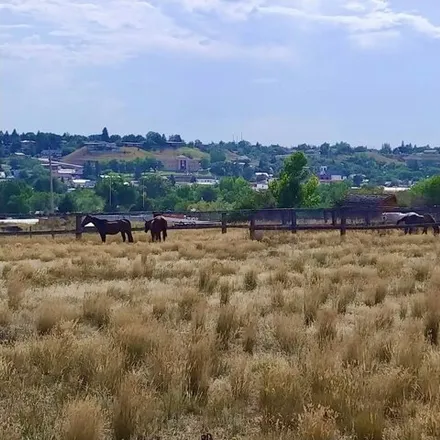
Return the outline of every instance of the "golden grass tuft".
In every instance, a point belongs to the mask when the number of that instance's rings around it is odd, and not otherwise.
[[[18,310],[23,301],[25,297],[26,284],[24,280],[18,275],[13,275],[12,277],[8,278],[6,286],[7,292],[8,303],[8,307],[13,310]]]
[[[91,398],[87,398],[85,399],[78,399],[67,404],[63,414],[60,432],[60,438],[64,440],[104,440],[106,436],[105,421],[102,409],[97,401]]]
[[[219,276],[215,273],[211,267],[204,267],[200,269],[199,276],[199,289],[200,291],[208,294],[212,294],[217,286],[219,280]]]
[[[83,302],[83,315],[84,319],[99,328],[105,326],[109,323],[111,315],[111,310],[112,302],[111,298],[104,293],[99,293],[93,292],[85,295]]]
[[[251,270],[246,271],[244,275],[243,286],[244,290],[249,291],[255,290],[258,284],[258,277],[256,271],[255,271],[251,269]]]
[[[321,310],[318,317],[317,326],[317,336],[319,344],[322,345],[326,343],[335,339],[337,334],[336,324],[337,316],[336,312],[331,309]]]
[[[216,328],[217,337],[221,347],[227,349],[232,338],[234,334],[238,327],[237,314],[235,307],[230,305],[221,307],[218,318]]]
[[[266,366],[263,370],[258,398],[258,406],[261,413],[260,425],[263,432],[269,432],[274,429],[289,429],[296,428],[299,421],[299,417],[303,412],[305,401],[307,397],[307,390],[303,388],[304,382],[299,372],[294,368],[283,362],[278,362],[274,364]]]
[[[124,440],[134,438],[145,438],[153,433],[162,416],[159,403],[157,399],[154,395],[142,381],[141,378],[133,374],[129,374],[122,382],[118,391],[113,407],[113,414],[112,421],[113,435],[116,440]]]
[[[58,325],[64,321],[72,321],[79,318],[79,313],[77,313],[73,307],[58,299],[59,300],[46,300],[41,304],[36,312],[35,323],[36,328],[39,334],[46,334],[50,332]]]
[[[12,321],[12,314],[7,304],[5,303],[0,303],[0,327],[6,327],[10,325]]]

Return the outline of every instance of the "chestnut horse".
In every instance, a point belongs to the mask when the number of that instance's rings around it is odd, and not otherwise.
[[[113,220],[100,219],[89,215],[86,215],[81,224],[81,227],[84,228],[88,223],[92,223],[98,231],[104,244],[106,241],[106,235],[115,235],[121,233],[123,241],[124,243],[126,240],[126,235],[128,236],[128,240],[131,244],[134,241],[133,238],[131,226],[131,222],[127,219]]]
[[[145,221],[145,232],[151,231],[152,240],[153,242],[157,241],[161,242],[161,233],[162,231],[163,241],[165,241],[167,236],[167,220],[163,216],[159,215],[155,215],[153,219]]]

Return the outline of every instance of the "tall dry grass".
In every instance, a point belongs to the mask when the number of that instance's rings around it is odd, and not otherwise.
[[[440,279],[438,238],[432,236],[351,232],[342,241],[336,233],[265,233],[262,241],[251,241],[243,231],[230,231],[224,235],[214,232],[173,231],[167,243],[150,244],[141,233],[133,246],[125,246],[116,236],[103,246],[97,237],[90,236],[79,242],[66,238],[12,238],[3,240],[0,298],[0,427],[4,438],[101,440],[199,438],[201,432],[210,431],[215,438],[329,440],[382,439],[386,440],[439,438],[440,432],[440,346]]]

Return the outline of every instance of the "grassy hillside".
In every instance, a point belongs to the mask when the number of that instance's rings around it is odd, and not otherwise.
[[[182,155],[195,159],[209,158],[209,154],[203,152],[197,148],[185,147],[174,149],[169,148],[157,151],[149,152],[133,147],[123,147],[120,152],[108,152],[110,151],[89,153],[85,147],[83,147],[64,157],[63,161],[74,164],[82,164],[88,161],[95,161],[106,162],[112,160],[117,160],[132,161],[136,159],[155,158],[158,160],[170,159]]]
[[[154,151],[151,153],[155,158],[159,160],[164,159],[170,159],[182,155],[194,159],[198,159],[209,158],[209,154],[203,152],[197,148],[191,147],[183,147],[175,149],[171,148],[161,149],[163,150]]]
[[[123,147],[120,152],[109,152],[107,151],[103,152],[89,153],[85,147],[83,147],[66,156],[62,160],[68,163],[81,165],[85,162],[90,161],[95,161],[106,162],[112,160],[117,160],[132,161],[136,159],[142,159],[154,156],[152,154],[141,149],[136,148],[132,147]]]

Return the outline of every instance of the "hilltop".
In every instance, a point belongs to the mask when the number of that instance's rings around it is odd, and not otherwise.
[[[111,160],[126,161],[132,161],[138,159],[152,158],[154,156],[150,153],[139,148],[131,147],[121,147],[121,149],[117,151],[98,151],[92,154],[87,149],[87,147],[82,147],[63,157],[62,158],[63,162],[78,165],[82,165],[86,162],[92,161],[107,162]]]
[[[121,161],[132,161],[138,159],[149,159],[153,158],[159,161],[184,156],[193,159],[199,160],[210,157],[208,153],[202,151],[195,147],[182,147],[176,148],[166,147],[157,151],[146,151],[139,147],[124,146],[114,151],[97,151],[91,152],[84,146],[63,157],[62,160],[67,163],[78,165],[82,165],[86,162],[92,161],[107,162],[114,160]],[[230,152],[228,159],[233,160],[237,156]]]

